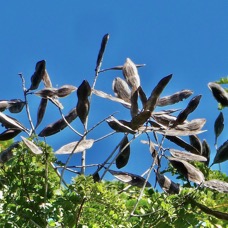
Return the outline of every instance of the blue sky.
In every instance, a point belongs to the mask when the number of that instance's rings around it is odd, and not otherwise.
[[[190,115],[188,119],[201,118],[206,118],[207,122],[204,128],[207,132],[199,135],[201,139],[206,139],[210,144],[213,158],[215,153],[213,127],[214,121],[218,115],[217,104],[207,86],[207,82],[214,81],[228,74],[228,24],[228,1],[142,1],[66,1],[26,1],[22,3],[17,1],[5,2],[1,4],[0,13],[1,28],[0,43],[1,88],[0,99],[23,98],[20,79],[17,73],[22,72],[26,80],[27,88],[30,84],[30,78],[33,73],[37,61],[45,59],[47,63],[47,69],[52,80],[53,86],[58,87],[65,84],[79,86],[84,79],[88,80],[91,85],[94,78],[95,63],[103,34],[109,33],[110,37],[104,58],[102,69],[123,64],[128,56],[136,63],[145,63],[146,67],[139,69],[142,86],[148,96],[161,78],[172,73],[173,77],[162,95],[169,95],[182,89],[190,89],[194,91],[194,95],[203,94],[200,105],[195,112]],[[115,111],[119,111],[115,118],[130,120],[130,113],[120,105],[94,96],[92,100],[91,111],[89,118],[89,128]],[[151,160],[147,146],[139,144],[139,140],[132,144],[132,151],[130,163],[122,170],[139,174],[143,173],[150,164]],[[97,143],[94,148],[88,151],[88,163],[101,163],[113,149],[122,135],[116,135],[102,143]],[[79,139],[69,130],[67,129],[57,135],[48,138],[47,142],[56,149],[65,144]],[[114,78],[123,74],[119,71],[111,71],[99,76],[96,87],[98,89],[113,94],[111,85]],[[39,131],[46,125],[60,118],[59,113],[50,103],[47,112]],[[61,100],[64,106],[64,115],[77,104],[76,94],[70,96]],[[111,131],[104,123],[88,136],[96,139]],[[32,118],[35,121],[39,98],[33,96],[29,97]],[[25,125],[29,127],[24,110],[20,115],[12,115]],[[227,125],[218,141],[219,146],[227,139]],[[77,119],[72,125],[79,130],[82,130],[81,123]],[[189,99],[175,106],[175,108],[185,108]],[[76,155],[70,164],[80,164],[80,157]],[[227,172],[227,162],[221,165],[222,171]],[[228,110],[223,110],[226,126]],[[214,168],[219,168],[215,164]]]

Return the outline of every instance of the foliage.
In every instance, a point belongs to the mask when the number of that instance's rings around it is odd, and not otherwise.
[[[24,101],[17,99],[0,101],[0,121],[6,129],[0,136],[1,145],[0,162],[0,227],[151,227],[225,227],[228,223],[228,183],[228,178],[226,174],[208,167],[210,160],[210,149],[206,141],[201,142],[196,134],[202,133],[205,119],[196,119],[189,121],[188,117],[198,106],[202,95],[194,96],[182,110],[168,109],[161,112],[156,111],[157,106],[161,107],[178,103],[192,95],[192,90],[182,90],[164,98],[160,96],[162,92],[171,79],[172,74],[162,78],[153,89],[148,97],[143,91],[137,69],[144,64],[135,64],[128,58],[123,66],[117,66],[106,69],[100,70],[109,35],[107,33],[102,40],[96,64],[95,77],[92,87],[85,79],[78,87],[66,85],[53,89],[44,59],[36,64],[35,71],[31,78],[31,86],[26,90],[24,77],[20,73],[24,94]],[[130,120],[118,120],[112,114],[90,129],[88,127],[91,99],[92,94],[120,103],[130,111]],[[95,166],[96,170],[86,177],[85,172],[90,164],[86,164],[86,149],[93,149],[93,144],[114,134],[122,134],[123,137],[106,159]],[[141,176],[134,173],[125,172],[118,170],[126,166],[131,156],[132,142],[145,135],[148,139],[140,141],[147,145],[151,155],[151,163],[149,167],[145,167],[145,174]],[[66,162],[57,161],[53,148],[46,143],[46,137],[53,136],[67,127],[71,129],[78,139],[61,147],[55,154],[64,154],[68,156]],[[115,97],[95,89],[96,82],[100,73],[104,73],[109,70],[122,70],[125,80],[118,78],[114,79],[113,86]],[[224,162],[228,159],[227,152],[228,145],[227,140],[217,149],[217,138],[223,133],[224,125],[224,118],[221,112],[214,125],[216,141],[217,154],[212,164]],[[62,118],[46,126],[37,135],[37,129],[43,119],[48,102],[52,102],[60,112]],[[215,99],[225,107],[228,101],[226,92],[218,83],[210,82],[209,86]],[[35,126],[31,119],[27,97],[32,94],[42,98],[37,113],[37,121]],[[76,106],[65,116],[62,112],[63,106],[60,99],[76,91],[78,100]],[[102,122],[107,122],[108,126],[115,131],[106,134],[97,140],[87,138],[88,134],[96,129]],[[30,129],[24,126],[16,119],[3,113],[6,109],[11,113],[19,113],[25,106]],[[81,153],[82,162],[80,167],[68,165],[75,153]],[[84,128],[83,134],[79,132],[70,125],[78,116]],[[78,175],[68,184],[64,179],[64,173],[68,169]],[[22,140],[16,142],[12,140],[22,132],[28,133],[28,138],[22,137]],[[166,146],[169,140],[183,149],[180,151]],[[120,181],[103,181],[107,172]],[[154,174],[155,184],[153,188],[149,181]],[[42,80],[45,88],[37,91]],[[189,137],[190,143],[184,141],[183,136]],[[219,83],[227,83],[227,79],[220,79]],[[139,108],[139,99],[143,108]],[[170,180],[169,175],[174,175]]]

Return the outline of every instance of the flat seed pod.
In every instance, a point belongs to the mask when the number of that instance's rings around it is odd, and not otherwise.
[[[145,110],[151,110],[149,111],[153,112],[157,104],[157,102],[159,98],[160,95],[172,77],[172,74],[169,75],[161,79],[153,90],[150,96],[147,101],[146,105],[145,106]]]
[[[1,100],[0,103],[0,112],[2,112],[6,110],[6,109],[10,107],[10,102],[6,100]]]
[[[46,88],[51,88],[52,86],[52,82],[51,81],[48,73],[46,69],[45,72],[42,78],[43,81]]]
[[[50,124],[43,129],[38,135],[38,136],[42,137],[46,137],[57,133],[64,129],[66,126],[67,128],[67,124],[64,120],[64,119],[59,119],[59,120],[51,124]],[[65,119],[66,119],[68,123],[70,123],[77,117],[77,113],[76,108],[73,108],[65,117]]]
[[[202,153],[202,144],[198,136],[196,135],[189,135],[190,143],[190,144],[198,150],[201,155]]]
[[[38,88],[41,81],[45,73],[46,63],[45,59],[40,61],[36,63],[35,71],[31,78],[31,85],[29,89],[30,90],[34,90]]]
[[[130,128],[130,123],[126,121],[120,120],[118,120],[112,116],[113,117],[111,117],[108,119],[106,121],[111,128],[116,131],[119,132],[129,133],[134,134],[137,132],[135,131],[134,130]]]
[[[83,151],[88,149],[92,147],[94,142],[94,140],[92,139],[86,139],[88,140],[77,141],[69,143],[63,146],[54,153],[57,154],[71,154],[73,150],[73,153],[76,153],[83,152]]]
[[[151,112],[147,110],[145,110],[143,111],[137,115],[133,117],[131,121],[131,125],[130,125],[133,130],[137,130],[140,127],[150,118],[151,114]]]
[[[200,155],[200,152],[194,147],[186,142],[182,139],[177,136],[168,136],[167,134],[166,138],[177,145],[185,149],[185,150],[197,155]]]
[[[125,78],[128,84],[131,88],[133,88],[137,89],[140,85],[140,77],[139,77],[137,68],[135,64],[134,64],[130,58],[127,58],[126,61],[123,66],[122,71]]]
[[[192,153],[181,151],[175,149],[171,149],[169,150],[171,155],[176,158],[178,158],[182,160],[191,161],[195,161],[206,162],[207,160],[204,156],[198,155]]]
[[[223,107],[228,106],[228,94],[222,86],[216,83],[212,82],[211,82],[207,84],[209,85],[208,86],[210,90],[211,90],[214,97],[217,101],[218,102],[222,104]]]
[[[187,179],[197,184],[200,184],[204,182],[204,176],[202,172],[186,161],[180,159],[168,157],[169,160],[173,167],[177,169],[177,171],[183,175]]]
[[[37,128],[43,119],[46,109],[48,103],[48,99],[42,98],[39,105],[37,113],[37,122],[35,128]]]
[[[160,124],[164,125],[162,126],[167,126],[167,127],[172,125],[176,120],[176,117],[168,114],[161,114],[163,115],[158,114],[160,115],[154,114],[152,116],[154,120]]]
[[[202,156],[203,156],[208,160],[204,163],[208,166],[209,166],[210,158],[210,148],[206,140],[203,140],[202,145]]]
[[[91,88],[87,80],[84,80],[80,86],[78,87],[77,92],[78,99],[82,100],[86,100],[91,94]]]
[[[227,160],[228,160],[228,140],[224,142],[218,149],[216,155],[212,164],[212,165],[214,164],[221,163]]]
[[[20,129],[8,129],[6,130],[0,134],[0,141],[4,141],[12,139],[19,134],[22,130]]]
[[[138,91],[136,90],[132,90],[131,101],[131,114],[132,118],[138,114]]]
[[[142,103],[144,110],[147,102],[147,98],[146,95],[141,86],[139,86],[138,89],[139,96]]]
[[[183,123],[187,118],[189,114],[193,112],[197,107],[199,103],[202,96],[203,95],[200,95],[193,97],[190,101],[185,109],[179,113],[175,122],[173,125],[173,127]]]
[[[219,192],[226,193],[228,193],[228,183],[223,181],[217,180],[208,180],[210,181],[205,181],[204,184],[205,187],[215,190]]]
[[[25,102],[20,99],[12,99],[8,102],[10,103],[9,110],[11,113],[17,113],[21,112],[25,105]]]
[[[27,148],[31,150],[31,152],[37,155],[40,154],[44,153],[43,152],[40,148],[31,141],[22,136],[21,137],[22,139]]]
[[[135,186],[142,188],[144,186],[145,180],[144,178],[138,175],[132,174],[127,172],[123,172],[111,170],[108,170],[114,177],[121,181],[130,185]],[[146,184],[146,187],[151,187],[151,185],[148,181]]]
[[[19,146],[19,142],[19,141],[12,144],[5,150],[0,153],[0,163],[4,163],[11,159],[13,157],[13,153],[12,151],[13,149],[18,147]]]
[[[90,107],[90,104],[88,99],[84,100],[80,100],[79,98],[76,108],[77,108],[77,113],[82,123],[85,124],[87,120],[88,115]]]
[[[163,190],[164,191],[169,194],[179,194],[180,190],[180,185],[175,183],[172,181],[167,177],[159,172],[156,171],[156,177],[158,182],[160,186]]]
[[[130,103],[131,97],[131,91],[126,82],[126,81],[118,77],[114,79],[112,84],[112,88],[115,94],[115,96],[122,99],[128,103]],[[126,107],[130,108],[127,106],[126,106]]]
[[[222,132],[224,128],[224,119],[223,114],[221,111],[220,113],[216,119],[214,125],[215,140],[215,144],[217,144],[217,139]]]
[[[63,109],[64,108],[60,101],[59,101],[57,97],[53,96],[55,97],[48,97],[49,100],[56,106],[61,109]]]
[[[65,97],[67,96],[76,90],[76,87],[71,85],[65,85],[61,86],[57,91],[56,94],[58,97]]]
[[[157,106],[165,106],[174,104],[179,102],[187,98],[193,94],[193,91],[189,90],[182,90],[180,91],[179,91],[171,95],[159,98],[157,104]]]
[[[117,158],[116,161],[116,166],[118,169],[122,168],[127,165],[130,155],[130,145],[127,143],[129,143],[127,135],[125,135],[120,145],[119,151],[121,152]]]
[[[59,91],[55,88],[45,88],[43,89],[38,91],[34,93],[34,94],[43,98],[47,98],[45,99],[53,97],[57,95],[57,91]]]

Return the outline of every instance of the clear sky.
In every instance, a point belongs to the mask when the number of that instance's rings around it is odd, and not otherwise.
[[[146,67],[139,69],[142,85],[148,96],[154,87],[161,78],[172,73],[173,77],[162,95],[168,95],[183,89],[190,89],[194,91],[194,95],[202,94],[201,103],[195,112],[190,115],[188,119],[201,118],[206,118],[207,122],[204,129],[208,131],[198,136],[202,139],[206,139],[210,143],[213,160],[215,152],[213,127],[214,121],[218,115],[217,104],[207,86],[208,82],[215,81],[228,74],[228,1],[221,0],[217,1],[150,1],[103,1],[46,1],[40,0],[38,1],[5,1],[1,3],[0,12],[0,50],[1,84],[0,99],[23,98],[20,79],[17,73],[22,72],[26,80],[26,87],[30,86],[30,78],[33,73],[37,61],[45,59],[47,63],[47,68],[54,87],[59,87],[65,84],[79,86],[84,79],[88,80],[91,85],[94,78],[94,72],[97,55],[103,35],[109,33],[110,37],[104,58],[102,69],[118,65],[122,65],[127,57],[131,58],[135,63],[145,63]],[[123,106],[94,96],[92,100],[91,112],[89,118],[89,128],[115,111],[119,111],[115,118],[130,120],[130,114]],[[151,163],[151,158],[147,147],[137,141],[132,144],[132,152],[129,164],[122,170],[139,174],[143,173]],[[98,143],[88,151],[88,163],[101,163],[113,149],[123,134],[114,136],[102,143]],[[67,129],[54,136],[47,138],[47,142],[53,146],[55,150],[67,143],[78,140],[77,136]],[[99,76],[96,88],[112,94],[112,82],[115,77],[123,77],[121,71],[110,71]],[[55,121],[60,118],[59,113],[52,104],[49,104],[46,115],[37,133],[46,125]],[[61,100],[64,106],[64,115],[76,105],[77,100],[76,95],[74,94]],[[105,122],[87,137],[97,139],[98,138],[111,131]],[[218,146],[227,140],[228,130],[228,113],[227,109],[223,111],[226,126],[218,141]],[[32,117],[35,123],[39,97],[30,96]],[[28,126],[25,110],[20,114],[12,116]],[[82,131],[81,123],[77,120],[72,124],[77,130]],[[189,99],[177,105],[174,108],[185,108]],[[75,156],[70,164],[80,164],[79,156]],[[227,161],[221,165],[223,171],[227,173]],[[215,164],[214,169],[220,168]]]

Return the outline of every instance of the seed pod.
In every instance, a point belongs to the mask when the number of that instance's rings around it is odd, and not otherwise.
[[[35,128],[37,128],[43,119],[46,109],[48,103],[48,99],[42,98],[39,105],[37,113],[37,122]]]
[[[133,117],[131,121],[131,125],[130,125],[133,130],[137,130],[140,127],[150,118],[151,114],[151,112],[147,110],[145,110],[143,111],[137,115]]]
[[[224,119],[223,114],[221,111],[220,113],[216,119],[214,125],[215,140],[215,144],[217,144],[217,139],[222,132],[224,127]]]
[[[194,111],[197,107],[199,103],[202,96],[203,95],[200,95],[193,97],[190,101],[185,109],[179,113],[175,122],[173,125],[173,127],[177,126],[177,125],[181,124],[187,119],[188,115]]]
[[[171,75],[169,75],[161,79],[153,90],[150,96],[147,101],[146,105],[145,106],[145,110],[151,110],[149,111],[153,112],[157,104],[157,102],[161,93],[172,77],[172,73]]]
[[[193,94],[193,91],[189,90],[182,90],[180,91],[175,93],[169,96],[166,96],[158,99],[157,106],[165,106],[174,104],[179,102],[187,98]]]
[[[8,102],[10,103],[9,111],[12,113],[17,113],[21,112],[24,106],[25,106],[25,102],[20,99],[12,99]]]
[[[128,84],[131,88],[135,88],[136,90],[140,85],[140,78],[138,74],[138,71],[136,65],[132,62],[130,58],[127,58],[122,70],[124,76]]]
[[[13,149],[18,147],[19,146],[19,142],[14,142],[16,143],[11,144],[8,148],[0,153],[0,163],[5,163],[13,157],[13,153],[12,151]]]
[[[1,100],[0,103],[0,112],[2,112],[6,110],[8,107],[9,109],[10,104],[9,101],[5,100]]]
[[[40,60],[42,61],[37,62],[35,69],[35,71],[31,78],[31,85],[29,89],[29,90],[33,90],[37,89],[45,73],[46,63],[46,61],[44,60]]]
[[[53,96],[55,97],[48,97],[49,100],[55,105],[59,108],[62,109],[64,108],[60,101],[59,101],[57,97]]]
[[[209,85],[208,86],[210,90],[211,90],[214,97],[217,101],[217,102],[221,103],[221,105],[225,107],[226,106],[228,106],[228,94],[223,87],[216,83],[212,82],[211,82],[207,84]]]
[[[210,148],[206,140],[203,140],[202,145],[202,156],[203,156],[208,160],[205,162],[206,166],[209,166],[210,160]]]
[[[156,115],[158,114],[153,114],[152,118],[156,120],[156,122],[158,122],[160,124],[164,125],[162,126],[167,126],[167,127],[172,125],[176,120],[176,117],[172,116],[168,114]]]
[[[87,98],[86,100],[81,100],[79,99],[76,107],[78,116],[83,124],[85,125],[85,124],[87,120],[88,115],[90,107],[90,104]]]
[[[190,143],[190,144],[198,150],[201,155],[202,153],[202,144],[198,136],[196,135],[189,135]]]
[[[119,170],[120,169],[127,165],[130,155],[130,147],[127,135],[126,134],[121,142],[119,150],[120,154],[119,155],[116,159],[116,166]]]
[[[47,98],[45,99],[50,98],[51,98],[57,95],[57,89],[55,88],[45,88],[36,92],[35,93],[36,95],[41,97],[43,98]]]
[[[121,181],[130,185],[140,187],[142,188],[144,186],[145,180],[144,178],[138,175],[132,174],[127,172],[123,172],[111,170],[108,170],[114,177]],[[148,182],[147,181],[145,187],[151,187],[151,184]]]
[[[120,98],[129,103],[130,103],[131,95],[131,90],[129,88],[127,82],[122,79],[118,77],[114,79],[112,84],[112,88],[116,96],[116,97]]]
[[[131,100],[131,114],[132,118],[136,116],[138,113],[138,91],[133,89],[132,91]]]
[[[60,97],[64,97],[68,96],[68,95],[76,90],[76,87],[75,87],[71,85],[64,85],[58,89],[56,93],[57,96]]]
[[[179,194],[180,190],[180,185],[175,183],[169,179],[169,178],[162,174],[160,174],[160,172],[155,171],[157,180],[160,186],[166,193],[171,194]]]
[[[213,162],[211,166],[214,164],[221,163],[227,160],[228,160],[228,140],[222,144],[218,149],[215,157]]]
[[[46,69],[42,79],[46,88],[51,88],[52,86],[52,84],[48,73]]]
[[[204,176],[202,172],[186,161],[180,159],[169,157],[168,158],[173,167],[177,169],[177,171],[190,181],[191,181],[197,184],[200,184],[204,182]]]
[[[27,148],[31,150],[31,152],[35,154],[36,155],[42,154],[43,152],[40,148],[31,141],[27,139],[22,136],[21,137],[24,143],[27,147]]]
[[[209,181],[205,181],[204,184],[205,187],[215,190],[219,192],[226,193],[228,193],[228,183],[220,180],[207,180]]]
[[[0,134],[0,141],[4,141],[9,140],[13,138],[18,135],[21,131],[20,129],[8,129],[6,130]]]
[[[88,98],[91,94],[91,88],[88,82],[89,81],[84,80],[80,86],[78,88],[77,93],[78,99],[84,100]]]
[[[147,98],[146,95],[143,90],[141,86],[139,86],[138,89],[139,94],[140,98],[140,99],[141,100],[144,110],[147,102]]]

